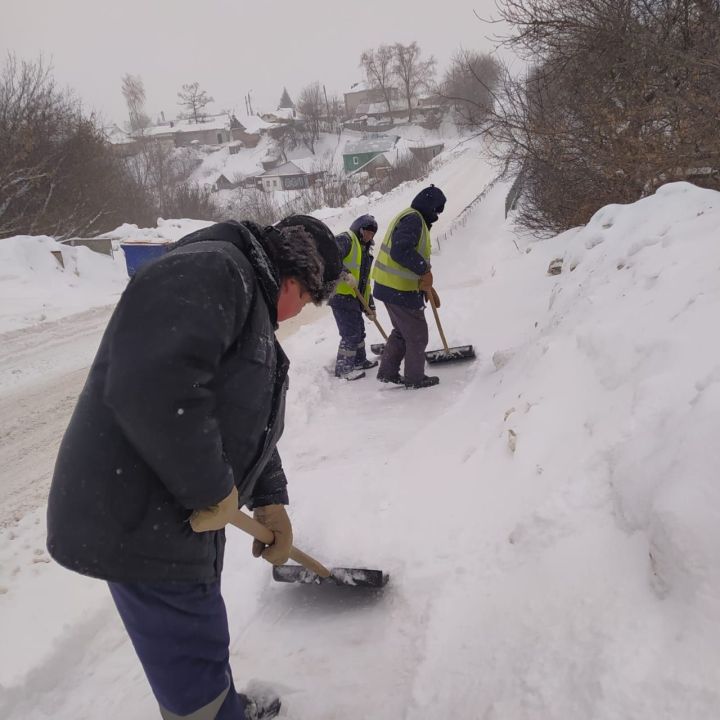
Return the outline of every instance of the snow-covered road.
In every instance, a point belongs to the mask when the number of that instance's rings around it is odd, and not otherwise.
[[[0,337],[0,487],[3,498],[0,508],[0,527],[10,525],[46,501],[51,473],[59,443],[112,309],[107,306],[93,309],[50,322],[4,333]]]

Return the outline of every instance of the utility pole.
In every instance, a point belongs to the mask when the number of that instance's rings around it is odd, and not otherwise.
[[[328,99],[325,85],[323,83],[323,90],[326,104],[326,108],[328,123],[331,128],[332,126],[332,121]]]

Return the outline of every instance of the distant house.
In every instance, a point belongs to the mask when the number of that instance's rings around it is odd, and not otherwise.
[[[363,102],[356,107],[355,117],[379,118],[390,117],[394,118],[408,115],[408,111],[407,104],[397,99],[391,100],[389,113],[387,102],[383,101]]]
[[[363,165],[358,168],[349,174],[354,175],[364,173],[369,177],[375,179],[381,179],[387,175],[391,170],[393,166],[391,160],[392,154],[382,154],[376,155]]]
[[[241,182],[242,187],[248,189],[260,190],[264,190],[262,179],[263,173],[253,173],[244,177]]]
[[[199,183],[212,192],[217,192],[221,190],[234,189],[239,184],[231,182],[223,173],[216,173],[201,181]]]
[[[416,157],[424,162],[428,162],[441,153],[444,148],[444,143],[438,143],[424,146],[409,146],[410,152]]]
[[[263,168],[263,170],[267,171],[278,167],[284,163],[284,162],[280,155],[270,152],[261,159],[260,163]]]
[[[307,159],[290,161],[268,170],[260,176],[264,191],[285,190],[298,190],[308,188],[317,180],[322,178],[324,171],[312,168],[308,168]]]
[[[158,143],[168,149],[172,149],[176,147],[175,136],[175,121],[170,122],[145,128],[140,135],[137,136],[139,140],[152,140]]]
[[[175,126],[175,143],[177,147],[184,147],[192,144],[209,145],[218,145],[230,142],[234,139],[231,134],[230,120],[226,114],[218,117],[208,118],[205,122],[194,123],[187,121],[180,121]]]
[[[232,189],[237,186],[227,178],[224,174],[220,173],[215,179],[213,183],[213,187],[214,191],[224,190],[228,189]]]
[[[152,139],[165,144],[169,147],[185,147],[193,145],[202,145],[215,146],[240,142],[245,147],[256,147],[262,135],[273,126],[256,116],[242,116],[222,114],[215,116],[209,116],[203,121],[196,123],[186,120],[172,121],[146,128],[138,138]]]
[[[344,94],[346,117],[351,118],[356,115],[358,106],[362,103],[380,103],[385,101],[385,97],[381,88],[372,88],[363,82],[358,82],[353,84]],[[399,97],[398,89],[393,87],[389,89],[389,94],[391,102]]]
[[[114,124],[103,128],[103,133],[114,154],[120,157],[130,157],[136,154],[139,150],[139,145],[135,137],[121,129],[118,125]]]
[[[297,115],[296,111],[293,106],[292,108],[278,108],[277,110],[261,114],[260,118],[269,123],[278,123],[285,124],[294,120]]]
[[[394,149],[398,139],[396,135],[370,135],[366,138],[356,141],[348,141],[343,151],[343,161],[345,172],[349,174],[357,171],[374,158]]]
[[[230,117],[230,128],[233,140],[242,142],[245,147],[252,148],[256,146],[260,140],[262,135],[273,126],[258,116],[243,116],[239,118],[236,114]]]

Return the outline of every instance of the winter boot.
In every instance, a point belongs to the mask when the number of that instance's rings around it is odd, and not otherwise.
[[[357,369],[366,370],[378,366],[378,360],[373,360],[366,359],[356,364],[355,368]]]
[[[425,375],[422,379],[414,382],[410,381],[405,381],[404,383],[406,388],[414,389],[418,389],[430,387],[437,385],[439,382],[439,377],[435,376],[429,376]]]
[[[269,720],[276,717],[280,711],[281,703],[278,694],[271,685],[258,681],[250,682],[247,689],[244,693],[239,693],[246,699],[247,703],[245,710],[245,720]]]
[[[281,706],[281,700],[277,697],[252,697],[246,696],[248,702],[245,711],[245,720],[269,720],[276,717],[279,713]]]
[[[384,383],[390,383],[398,385],[403,385],[405,381],[403,377],[399,374],[392,376],[383,376],[379,374],[377,376],[377,380]]]
[[[342,374],[336,373],[336,377],[344,379],[350,381],[357,380],[365,377],[366,373],[361,369],[356,369],[349,372],[343,373]]]

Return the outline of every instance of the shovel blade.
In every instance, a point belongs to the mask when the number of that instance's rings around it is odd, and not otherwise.
[[[451,347],[447,350],[443,349],[426,351],[425,356],[428,363],[433,364],[475,359],[476,355],[472,345]],[[377,355],[381,355],[385,347],[385,343],[378,343],[370,346],[372,352]]]
[[[379,570],[352,568],[333,568],[329,577],[324,578],[300,565],[282,565],[273,567],[273,579],[279,582],[309,584],[331,584],[339,586],[362,587],[381,588],[388,582],[388,575]]]
[[[472,344],[465,346],[460,346],[444,349],[429,351],[425,353],[426,359],[429,364],[443,363],[475,359],[476,355]]]

